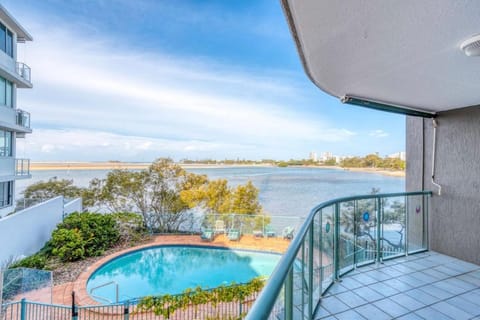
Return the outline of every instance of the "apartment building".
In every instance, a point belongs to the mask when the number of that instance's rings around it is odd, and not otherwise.
[[[31,77],[31,70],[26,64],[17,60],[17,44],[33,40],[31,36],[4,7],[0,5],[0,217],[4,216],[12,212],[15,207],[15,180],[21,179],[30,178],[29,163],[29,159],[20,159],[16,158],[16,147],[18,139],[24,139],[27,133],[31,133],[30,122],[30,114],[18,107],[17,89],[32,88]]]

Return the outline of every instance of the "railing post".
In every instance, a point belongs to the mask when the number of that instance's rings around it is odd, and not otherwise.
[[[72,297],[71,314],[71,319],[73,320],[77,320],[78,318],[78,311],[75,304],[75,291],[72,291]]]
[[[314,250],[313,245],[314,247],[314,223],[315,219],[314,218],[310,226],[309,238],[308,259],[309,266],[308,289],[308,318],[312,317],[313,313],[313,264],[314,260],[313,258]]]
[[[21,320],[26,320],[26,299],[24,298],[21,299],[20,317]]]
[[[408,256],[409,251],[408,250],[408,239],[409,221],[409,197],[407,196],[405,196],[405,221],[404,219],[405,227],[404,229],[405,235],[404,239],[405,243],[404,248],[405,252],[405,256]]]
[[[335,203],[335,207],[334,222],[333,220],[334,226],[334,279],[336,282],[339,278],[339,249],[340,243],[339,245],[340,239],[340,211],[339,202]]]
[[[128,302],[125,302],[124,307],[124,320],[129,320],[129,306]]]
[[[377,202],[377,244],[376,248],[377,252],[377,262],[380,263],[382,262],[381,251],[381,229],[380,229],[382,225],[381,218],[382,220],[382,201],[380,197],[378,197]]]
[[[293,320],[293,266],[291,266],[286,279],[285,284],[285,306],[284,313],[285,311],[284,318],[286,320]]]
[[[429,203],[431,195],[423,195],[422,197],[423,211],[423,219],[422,217],[424,234],[422,234],[422,242],[425,241],[425,243],[422,243],[422,247],[423,247],[427,250],[429,250]]]

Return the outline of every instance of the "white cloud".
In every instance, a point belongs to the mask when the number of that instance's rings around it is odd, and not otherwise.
[[[377,138],[384,138],[389,136],[389,133],[384,131],[385,130],[378,129],[369,132],[369,136]]]
[[[356,134],[344,128],[337,128],[317,116],[313,118],[303,113],[298,105],[302,95],[295,82],[275,71],[268,76],[252,71],[205,61],[175,58],[159,53],[141,53],[130,51],[120,51],[111,43],[101,39],[84,39],[63,27],[46,29],[43,24],[34,25],[30,33],[35,34],[35,42],[29,44],[25,55],[32,68],[33,90],[19,92],[19,105],[32,113],[33,134],[27,137],[33,156],[43,161],[42,156],[75,157],[91,156],[121,160],[141,155],[167,154],[173,156],[194,152],[209,153],[215,157],[233,153],[241,156],[241,152],[256,153],[259,157],[267,149],[276,150],[299,142],[324,143],[347,141]]]

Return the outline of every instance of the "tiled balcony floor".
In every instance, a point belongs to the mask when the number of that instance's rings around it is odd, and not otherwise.
[[[423,253],[387,261],[382,264],[376,264],[356,269],[343,277],[340,282],[334,283],[323,299],[314,319],[373,319],[377,320],[386,319],[432,319],[436,320],[451,319],[459,320],[464,319],[480,319],[480,266],[430,251]]]

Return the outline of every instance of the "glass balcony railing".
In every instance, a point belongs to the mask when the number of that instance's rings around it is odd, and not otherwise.
[[[246,317],[251,320],[262,319],[312,319],[317,305],[328,288],[340,277],[359,266],[413,253],[427,250],[428,228],[428,198],[432,192],[422,191],[418,192],[368,195],[336,199],[321,204],[313,209],[303,224]]]
[[[30,129],[30,113],[22,110],[21,109],[17,109],[16,112],[16,124],[26,128]]]
[[[31,83],[31,70],[29,66],[22,62],[17,62],[16,65],[16,71],[18,75],[19,75],[25,80]]]
[[[30,174],[30,159],[15,159],[16,167],[15,175],[20,177],[25,176],[29,176]]]

